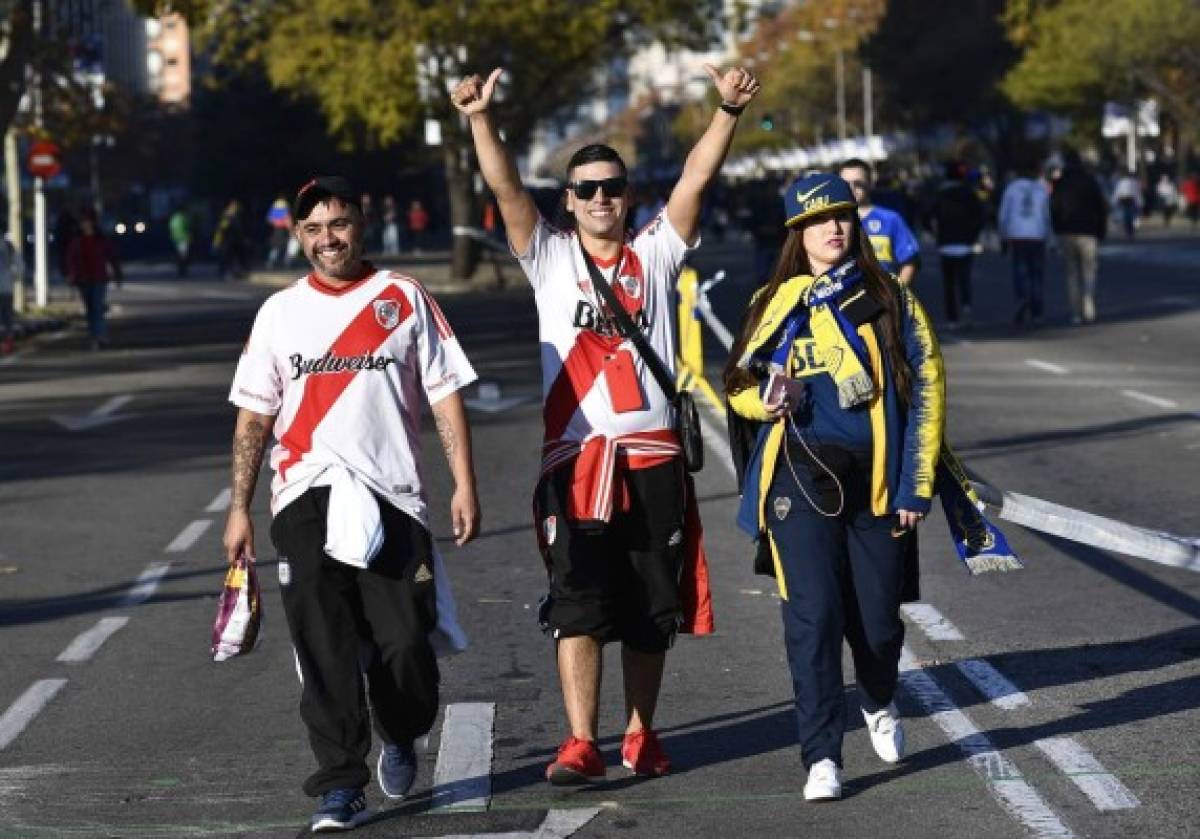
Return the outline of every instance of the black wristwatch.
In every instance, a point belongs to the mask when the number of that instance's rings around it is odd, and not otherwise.
[[[736,105],[723,101],[722,101],[719,106],[721,110],[734,117],[738,117],[744,112],[746,105]]]

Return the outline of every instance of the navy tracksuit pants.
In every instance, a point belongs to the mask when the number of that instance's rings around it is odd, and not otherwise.
[[[837,509],[837,493],[827,475],[815,481],[801,458],[792,456],[795,476],[781,453],[767,501],[766,513],[769,529],[780,555],[788,597],[782,604],[786,650],[794,688],[802,760],[806,768],[827,757],[842,766],[841,748],[846,719],[842,666],[842,639],[850,644],[863,708],[872,712],[889,704],[894,693],[905,628],[898,612],[904,584],[904,556],[910,534],[893,536],[897,515],[872,516],[869,499],[870,454],[852,456],[848,473],[839,476],[845,492],[844,510],[836,517],[821,516],[800,490],[798,477],[810,497],[828,513]]]

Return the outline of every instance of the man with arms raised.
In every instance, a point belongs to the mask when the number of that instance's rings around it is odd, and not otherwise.
[[[231,505],[224,537],[228,562],[256,555],[249,509],[268,436],[274,430],[271,538],[278,552],[281,594],[302,683],[301,713],[319,769],[304,782],[305,793],[322,798],[311,824],[313,831],[351,829],[367,818],[365,794],[372,721],[383,742],[377,768],[379,785],[388,798],[402,798],[417,773],[413,741],[430,730],[438,709],[438,669],[429,635],[453,614],[437,593],[447,585],[430,533],[420,465],[420,402],[429,402],[456,485],[450,505],[453,531],[459,546],[475,537],[479,520],[469,429],[459,390],[476,377],[438,305],[415,279],[376,269],[362,259],[364,227],[358,194],[343,177],[318,177],[300,189],[293,206],[294,231],[314,271],[268,299],[259,312],[235,374],[230,399],[239,408],[234,438]],[[359,654],[365,641],[373,653],[365,668],[371,713],[369,720]]]
[[[698,221],[703,191],[724,162],[740,113],[760,89],[756,77],[740,67],[721,74],[711,66],[707,68],[723,102],[691,153],[665,207],[637,234],[627,239],[625,229],[631,194],[625,164],[614,149],[601,145],[584,146],[569,161],[564,201],[575,230],[556,230],[541,217],[501,140],[489,109],[501,70],[464,79],[451,94],[454,105],[468,117],[482,173],[498,202],[512,247],[532,285],[539,314],[545,426],[542,474],[535,495],[535,526],[550,575],[549,594],[541,613],[544,626],[556,640],[558,666],[570,732],[545,774],[552,784],[586,783],[603,779],[606,763],[596,747],[602,644],[621,641],[627,717],[621,752],[623,765],[642,775],[663,775],[671,766],[652,727],[666,655],[677,631],[711,632],[711,614],[694,500],[681,460],[672,407],[631,341],[622,338],[599,290],[593,286],[587,260],[594,262],[619,302],[669,369],[675,369],[671,294],[687,253],[699,244]]]

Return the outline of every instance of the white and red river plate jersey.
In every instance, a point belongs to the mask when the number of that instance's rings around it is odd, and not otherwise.
[[[546,441],[583,442],[599,434],[612,439],[641,432],[667,430],[673,428],[673,409],[631,341],[621,341],[584,262],[576,233],[555,228],[539,217],[526,252],[516,255],[533,288],[539,317]],[[666,218],[665,210],[625,243],[619,263],[620,276],[613,278],[614,262],[592,258],[619,299],[672,375],[675,369],[675,340],[671,293],[690,248]],[[632,410],[616,411],[605,372],[619,348],[630,352],[643,406]]]
[[[344,466],[376,494],[428,527],[427,504],[421,480],[420,409],[423,396],[431,405],[476,380],[476,374],[436,302],[416,280],[393,272],[380,271],[344,290],[334,290],[310,275],[269,297],[260,309],[238,365],[229,398],[236,406],[275,417],[274,432],[278,442],[269,459],[274,472],[271,507],[274,515],[310,487],[329,466]]]

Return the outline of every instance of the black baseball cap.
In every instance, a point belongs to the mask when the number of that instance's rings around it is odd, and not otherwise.
[[[293,216],[297,221],[305,219],[316,205],[334,198],[361,210],[360,198],[348,179],[343,176],[316,176],[299,188],[293,203]]]

